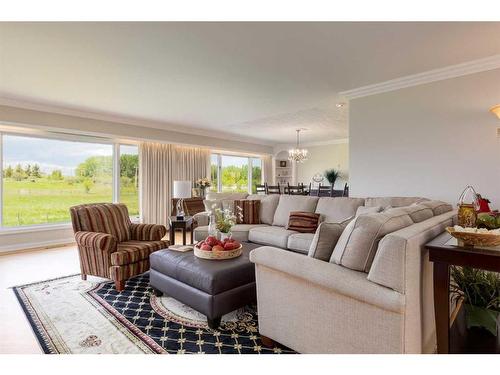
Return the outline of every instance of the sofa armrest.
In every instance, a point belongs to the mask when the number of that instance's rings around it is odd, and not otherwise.
[[[205,226],[209,225],[209,215],[207,211],[202,211],[204,212],[195,213],[197,214],[193,215],[193,218],[196,222],[198,226]]]
[[[114,253],[117,249],[117,241],[115,237],[109,234],[105,233],[83,231],[75,232],[75,239],[78,246],[95,251],[96,250],[108,253]]]
[[[162,239],[167,233],[166,227],[162,225],[152,224],[130,224],[131,240],[144,241],[158,241]]]
[[[261,266],[272,270],[281,272],[293,277],[299,278],[312,285],[329,289],[333,292],[366,303],[391,311],[399,313],[403,312],[404,300],[403,295],[391,289],[376,284],[367,280],[366,273],[348,269],[342,266],[330,263],[299,254],[273,247],[265,246],[253,250],[250,254],[250,260],[255,263],[258,270]]]

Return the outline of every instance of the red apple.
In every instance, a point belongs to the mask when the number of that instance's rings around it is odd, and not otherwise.
[[[209,236],[205,239],[205,243],[211,246],[213,246],[217,245],[218,241],[214,236]]]
[[[226,249],[223,246],[217,245],[213,247],[212,246],[212,251],[223,251]]]
[[[238,248],[239,248],[240,245],[234,242],[227,242],[224,246],[224,250],[228,251],[230,250],[234,250]]]
[[[205,251],[212,251],[212,247],[210,245],[206,244],[205,244],[199,248],[202,250]]]

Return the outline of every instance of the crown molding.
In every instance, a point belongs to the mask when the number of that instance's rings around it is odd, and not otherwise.
[[[436,69],[383,82],[340,92],[339,94],[349,99],[354,99],[382,93],[424,84],[477,73],[496,69],[500,68],[500,55],[494,55],[489,57],[449,66],[448,67]]]

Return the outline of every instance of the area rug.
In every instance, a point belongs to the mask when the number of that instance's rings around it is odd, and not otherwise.
[[[116,291],[113,283],[99,279],[84,281],[77,275],[19,286],[13,288],[43,351],[51,354],[68,353],[81,354],[138,354],[147,353],[168,354],[208,353],[219,354],[270,354],[293,353],[289,349],[278,346],[271,348],[262,346],[258,332],[256,307],[248,306],[224,316],[220,327],[216,330],[210,329],[206,322],[206,317],[169,296],[155,297],[149,285],[149,275],[145,273],[127,281],[125,290],[121,293]]]

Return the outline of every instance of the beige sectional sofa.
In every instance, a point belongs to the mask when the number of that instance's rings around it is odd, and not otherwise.
[[[259,326],[260,333],[301,353],[432,353],[435,349],[435,330],[433,310],[432,269],[423,245],[456,221],[456,212],[447,204],[416,197],[345,198],[326,198],[274,195],[266,196],[248,195],[246,199],[260,199],[262,224],[235,226],[233,235],[241,240],[259,243],[263,246],[252,251],[250,258],[256,266]],[[351,219],[341,233],[329,261],[315,259],[309,252],[314,235],[295,232],[285,229],[289,212],[295,210],[321,213],[321,221],[336,223]],[[202,226],[195,231],[196,240],[206,236],[206,227]]]

